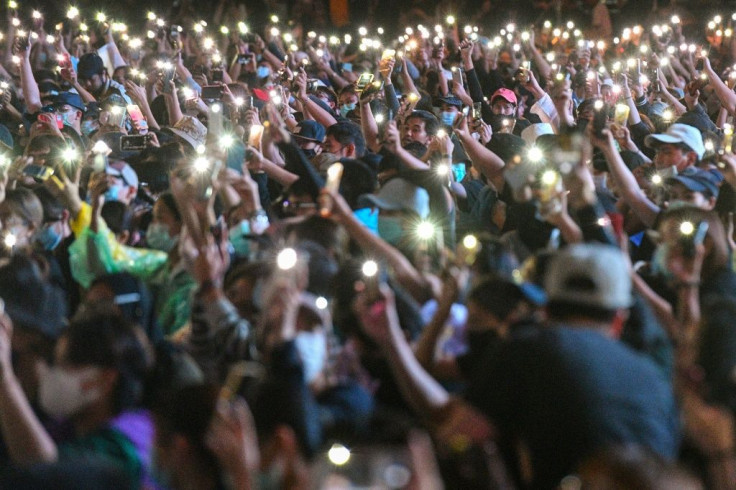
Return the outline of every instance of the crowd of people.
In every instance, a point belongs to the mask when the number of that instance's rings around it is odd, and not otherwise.
[[[72,6],[57,19],[10,0],[0,67],[0,488],[290,489],[335,488],[736,489],[736,229],[736,154],[732,151],[736,109],[736,12],[708,18],[673,9],[645,13],[648,21],[614,30],[607,3],[595,3],[584,26],[559,15],[522,25],[483,2],[476,11],[446,13],[390,31],[376,25],[308,30],[310,22],[271,16],[253,24],[239,7],[220,2],[213,18],[199,19],[183,8],[170,12],[129,12],[127,19]]]

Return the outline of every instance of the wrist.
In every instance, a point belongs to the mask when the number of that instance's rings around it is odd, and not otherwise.
[[[689,280],[678,281],[674,283],[674,287],[679,290],[697,289],[700,285],[700,279],[687,279]]]

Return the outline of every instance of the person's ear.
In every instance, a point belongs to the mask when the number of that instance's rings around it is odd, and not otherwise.
[[[130,231],[128,230],[123,230],[117,237],[118,242],[122,244],[128,244],[128,242],[130,238]]]
[[[687,166],[689,167],[694,165],[698,161],[698,157],[696,153],[693,151],[691,151],[687,153]]]
[[[356,155],[356,147],[354,143],[350,143],[345,147],[347,151],[345,152],[348,153],[344,156],[351,158],[354,158]]]

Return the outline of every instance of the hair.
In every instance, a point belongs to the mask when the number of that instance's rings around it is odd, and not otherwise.
[[[326,251],[330,251],[339,256],[341,251],[346,243],[346,236],[342,227],[336,225],[334,221],[314,215],[305,218],[305,219],[296,223],[288,229],[288,235],[296,240],[297,244],[306,241],[316,243],[323,247]]]
[[[105,312],[95,311],[88,315],[82,315],[73,321],[63,335],[67,340],[66,360],[75,365],[90,365],[105,368],[112,368],[119,373],[113,396],[112,406],[115,413],[137,406],[143,397],[145,378],[152,364],[152,360],[145,334],[137,327],[115,312]]]
[[[326,130],[326,135],[330,135],[342,145],[346,146],[352,143],[355,147],[355,153],[358,158],[363,156],[366,150],[366,143],[360,127],[352,122],[339,122],[332,125]]]
[[[579,303],[555,300],[550,300],[547,306],[547,312],[550,319],[563,322],[576,318],[583,317],[596,322],[605,323],[611,323],[616,315],[618,311],[601,307],[589,305],[583,305]]]
[[[213,453],[207,448],[205,441],[209,426],[215,412],[218,398],[218,390],[216,386],[209,384],[195,384],[185,386],[168,396],[159,398],[153,410],[156,429],[158,439],[165,444],[175,435],[184,436],[196,453],[197,458],[215,473],[218,467],[217,460]]]
[[[687,221],[694,223],[708,222],[708,228],[705,240],[710,239],[711,248],[704,258],[702,273],[704,278],[730,265],[730,254],[726,236],[726,232],[716,212],[712,211],[708,211],[694,206],[687,205],[666,210],[661,216],[659,222],[660,227],[668,221],[682,222]]]
[[[118,201],[106,201],[102,207],[101,214],[106,223],[111,231],[117,235],[125,231],[133,231],[133,214],[132,212],[125,203]]]
[[[33,191],[27,188],[12,189],[7,191],[3,203],[11,213],[15,214],[37,229],[41,227],[44,217],[42,204],[40,200]]]
[[[415,110],[406,118],[407,122],[411,119],[418,119],[422,120],[425,124],[425,130],[428,135],[435,135],[440,126],[439,122],[435,116],[429,112],[421,110]]]
[[[46,222],[54,221],[60,219],[65,209],[64,205],[55,197],[51,193],[45,186],[39,186],[32,189],[41,203],[43,211],[43,221]]]
[[[468,297],[468,302],[472,302],[485,311],[493,315],[500,321],[504,321],[520,302],[524,301],[524,297],[519,288],[515,285],[506,280],[503,280],[496,277],[492,277],[483,280],[472,289]]]

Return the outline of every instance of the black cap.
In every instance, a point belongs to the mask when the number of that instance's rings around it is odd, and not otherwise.
[[[90,79],[95,75],[101,74],[105,69],[103,61],[97,53],[85,53],[79,60],[77,66],[77,75],[80,80]]]

